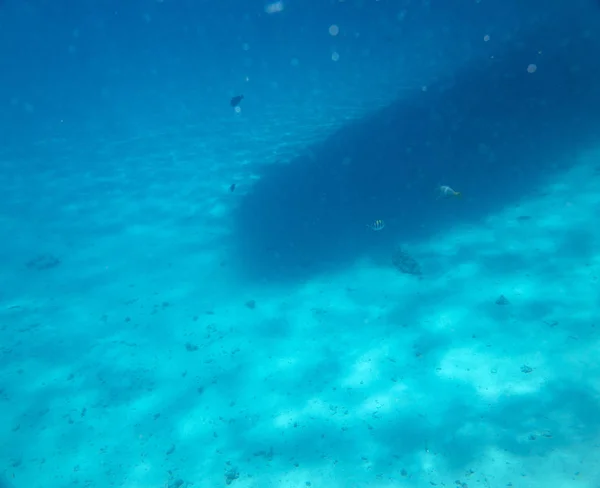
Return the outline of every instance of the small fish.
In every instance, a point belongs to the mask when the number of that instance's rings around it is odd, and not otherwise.
[[[239,95],[231,98],[230,103],[231,107],[235,108],[236,107],[238,106],[244,97],[243,95]]]
[[[450,186],[443,185],[438,188],[438,192],[439,194],[438,198],[445,197],[460,197],[462,196],[461,192],[458,192],[452,189]]]
[[[383,220],[379,219],[377,220],[376,220],[371,224],[366,226],[369,228],[374,231],[378,231],[382,230],[385,226],[385,222]]]
[[[232,183],[234,184],[231,184],[229,188],[230,192],[234,192],[236,188],[236,183]]]

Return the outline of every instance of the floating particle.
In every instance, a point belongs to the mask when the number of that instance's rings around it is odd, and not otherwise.
[[[489,35],[485,35],[483,39],[486,43],[487,42],[490,40],[490,36]]]
[[[277,13],[283,11],[284,7],[282,0],[265,5],[265,12],[269,14]]]
[[[537,65],[535,64],[529,64],[527,68],[527,72],[531,74],[532,73],[536,72],[537,68]]]
[[[332,36],[337,36],[339,32],[339,28],[337,25],[333,24],[329,27],[329,34]]]
[[[339,54],[337,52],[333,52],[331,57],[333,61],[338,61],[339,59]]]

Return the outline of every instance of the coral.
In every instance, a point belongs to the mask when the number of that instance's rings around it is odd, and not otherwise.
[[[40,271],[49,269],[53,268],[57,266],[61,263],[60,259],[52,255],[48,254],[43,254],[37,256],[26,263],[27,267],[33,269]]]
[[[419,264],[411,255],[404,251],[400,248],[397,248],[394,252],[392,256],[392,263],[397,270],[404,274],[408,274],[417,276],[421,276],[421,269]]]
[[[225,479],[226,485],[230,485],[231,483],[239,478],[239,472],[236,468],[232,468],[228,470],[225,474]]]

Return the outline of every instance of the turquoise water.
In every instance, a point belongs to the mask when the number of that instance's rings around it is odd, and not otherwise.
[[[357,488],[460,487],[597,488],[600,396],[598,338],[600,131],[600,7],[591,0],[549,5],[540,1],[428,1],[261,2],[180,0],[4,2],[0,2],[0,220],[3,239],[0,245],[0,487],[272,487]],[[370,226],[380,218],[386,225],[376,232]],[[229,102],[236,95],[245,95],[237,108]],[[461,196],[439,192],[448,185]]]

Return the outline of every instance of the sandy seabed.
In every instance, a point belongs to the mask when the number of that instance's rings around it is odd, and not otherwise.
[[[423,268],[420,279],[363,256],[345,270],[297,284],[241,284],[221,240],[232,231],[227,217],[235,201],[217,165],[200,181],[174,160],[168,176],[157,174],[151,162],[129,161],[146,180],[113,172],[111,177],[47,169],[26,183],[15,179],[4,196],[5,264],[0,306],[0,457],[4,486],[37,488],[77,486],[156,487],[372,487],[597,488],[600,484],[598,437],[600,427],[598,331],[600,251],[598,155],[589,153],[566,174],[480,223],[458,227],[406,249]],[[462,205],[476,205],[466,194]]]

